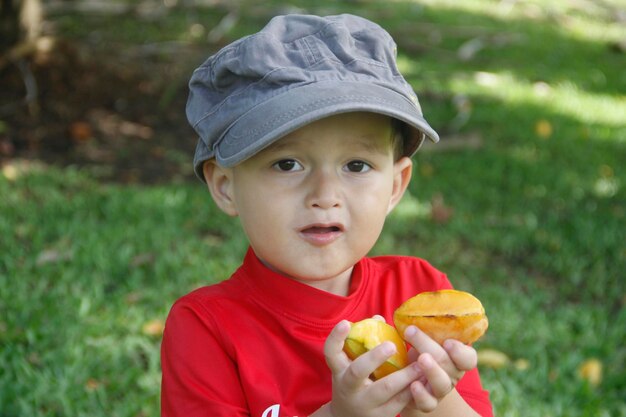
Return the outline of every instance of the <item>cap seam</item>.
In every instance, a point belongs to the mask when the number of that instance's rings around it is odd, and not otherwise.
[[[269,76],[277,71],[282,70],[289,67],[280,67],[271,70],[267,73],[259,80],[255,82],[250,84],[240,91],[236,93],[231,94],[218,105],[210,111],[202,116],[197,122],[192,125],[194,129],[202,122],[207,118],[216,113],[229,102],[247,92],[265,81]],[[281,92],[277,94],[273,94],[271,97],[282,94]],[[282,89],[277,89],[278,92]]]

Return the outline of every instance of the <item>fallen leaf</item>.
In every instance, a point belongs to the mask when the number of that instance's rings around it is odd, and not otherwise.
[[[47,249],[40,252],[37,258],[36,263],[37,266],[41,266],[47,264],[56,263],[64,261],[71,260],[73,256],[73,250],[67,250]]]
[[[84,142],[90,140],[93,136],[93,130],[90,124],[86,122],[82,121],[76,121],[71,124],[69,128],[70,135],[72,139],[76,142]]]
[[[450,207],[445,205],[444,199],[441,194],[436,194],[432,197],[431,204],[431,219],[436,223],[443,224],[448,222],[453,215],[454,209]]]
[[[517,359],[514,363],[515,370],[516,369],[520,371],[524,371],[528,369],[530,365],[528,360],[526,359]]]
[[[101,382],[93,378],[89,378],[86,382],[85,384],[85,388],[89,391],[93,391],[100,387],[101,383]]]
[[[125,298],[126,303],[130,305],[132,305],[138,303],[142,298],[142,294],[138,291],[135,291],[128,293]]]
[[[144,265],[153,263],[155,259],[155,255],[152,253],[148,252],[146,253],[142,253],[135,256],[131,259],[130,264],[131,267],[139,267]]]
[[[165,323],[160,319],[155,319],[147,322],[143,325],[142,330],[143,334],[150,336],[160,336],[163,334]]]
[[[478,359],[478,365],[481,366],[496,369],[502,368],[510,363],[509,357],[504,353],[500,351],[493,349],[480,349],[477,351]]]
[[[548,139],[553,133],[553,129],[552,124],[548,121],[544,119],[542,119],[537,122],[535,126],[535,131],[538,136],[544,139]]]
[[[602,380],[603,368],[603,364],[599,359],[595,358],[590,358],[582,363],[578,368],[578,373],[579,377],[589,382],[590,385],[595,386],[599,385]]]

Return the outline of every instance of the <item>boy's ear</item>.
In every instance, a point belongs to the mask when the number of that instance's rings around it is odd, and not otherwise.
[[[238,214],[234,200],[232,182],[232,170],[220,166],[213,160],[204,161],[203,168],[203,174],[208,187],[213,199],[217,205],[222,211],[231,216],[237,216]]]
[[[394,209],[401,199],[409,184],[412,173],[412,160],[408,157],[403,157],[395,162],[393,167],[394,173],[392,194],[391,196],[387,213],[388,214]]]

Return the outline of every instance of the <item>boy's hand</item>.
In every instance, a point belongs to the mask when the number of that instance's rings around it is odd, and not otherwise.
[[[433,340],[427,335],[414,326],[410,326],[406,329],[404,337],[414,348],[409,351],[409,359],[420,368],[421,374],[417,381],[410,384],[410,390],[413,400],[402,415],[414,415],[416,411],[427,412],[433,411],[442,399],[452,392],[464,373],[476,367],[477,363],[477,353],[472,347],[455,340],[446,340],[442,346]]]
[[[369,375],[395,353],[395,345],[390,342],[386,342],[366,353],[351,361],[343,351],[344,342],[350,330],[350,324],[344,320],[337,324],[328,337],[324,347],[324,351],[327,363],[332,373],[332,399],[328,406],[333,417],[348,417],[352,416],[365,417],[394,417],[410,404],[415,396],[408,387],[424,374],[417,364],[412,364],[381,379],[376,381],[369,380]]]

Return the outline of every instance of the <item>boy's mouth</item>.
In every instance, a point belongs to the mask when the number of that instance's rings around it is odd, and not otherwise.
[[[300,230],[300,234],[304,237],[305,240],[315,245],[321,246],[332,242],[342,234],[344,230],[343,226],[339,224],[312,224],[314,225],[309,225]]]
[[[341,231],[340,227],[336,226],[311,226],[302,230],[302,233],[319,234],[331,233],[335,232],[339,232]]]

